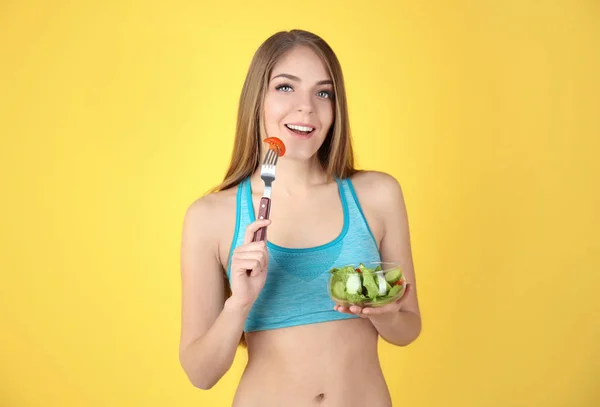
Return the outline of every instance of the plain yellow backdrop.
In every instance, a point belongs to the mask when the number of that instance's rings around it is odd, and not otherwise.
[[[66,406],[88,407],[229,406],[247,356],[241,349],[230,372],[208,393],[191,387],[178,363],[180,294],[179,249],[182,218],[188,205],[221,180],[230,157],[239,92],[252,55],[263,40],[279,29],[304,28],[323,36],[338,54],[347,80],[352,129],[359,167],[389,172],[402,183],[408,208],[424,328],[417,342],[403,349],[380,343],[382,363],[396,406],[429,407],[600,406],[600,298],[599,179],[600,127],[600,5],[594,1],[393,1],[345,2],[133,1],[3,1],[0,5],[0,184],[1,188],[0,237],[0,403],[1,407]],[[359,386],[360,376],[339,377]]]

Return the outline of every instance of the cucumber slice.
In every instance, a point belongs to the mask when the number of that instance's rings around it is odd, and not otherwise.
[[[395,269],[386,273],[385,278],[387,282],[393,285],[396,282],[401,278],[402,274],[402,273],[400,269]]]
[[[341,300],[345,300],[346,298],[345,285],[343,281],[339,280],[336,280],[338,281],[335,281],[332,287],[332,292],[333,296]]]
[[[399,293],[402,288],[402,286],[398,285],[394,285],[396,286],[393,286],[388,295],[389,297],[393,297]]]

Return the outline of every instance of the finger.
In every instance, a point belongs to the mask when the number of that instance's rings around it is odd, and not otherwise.
[[[362,310],[362,308],[358,306],[354,305],[353,304],[350,308],[350,311],[356,314],[360,314]]]
[[[251,276],[255,276],[262,272],[263,270],[262,266],[259,260],[255,259],[243,259],[245,260],[240,260],[237,264],[238,268],[238,272],[247,273],[247,270],[251,270]]]
[[[241,260],[256,260],[260,262],[260,266],[264,269],[266,269],[268,262],[268,254],[264,251],[246,251],[242,252],[235,253],[232,257],[232,262],[235,261],[236,263]]]
[[[354,305],[349,308],[350,312],[362,318],[366,318],[366,315],[363,314],[363,310],[361,307]]]
[[[252,251],[243,251],[235,253],[232,257],[232,260],[245,260],[252,259],[261,260],[261,261],[265,259],[265,252],[263,251],[254,250]]]
[[[363,314],[358,311],[358,313],[352,310],[356,308],[358,308],[360,311],[360,307],[353,306],[349,307],[346,307],[337,305],[333,308],[339,312],[349,315],[358,316],[362,318],[367,318],[367,316]]]
[[[249,251],[264,251],[266,248],[266,242],[264,241],[258,241],[256,242],[252,242],[245,244],[242,245],[238,247],[234,250],[234,253],[237,253]]]
[[[367,308],[363,309],[363,313],[367,315],[378,315],[395,312],[398,312],[400,308],[397,303],[392,303],[384,306],[372,308]]]
[[[271,221],[270,219],[259,219],[249,224],[246,230],[246,232],[244,238],[244,244],[246,244],[251,243],[254,237],[255,232],[256,232],[261,228],[270,225]]]
[[[338,312],[350,315],[354,315],[354,313],[350,312],[347,307],[336,305],[336,309]]]

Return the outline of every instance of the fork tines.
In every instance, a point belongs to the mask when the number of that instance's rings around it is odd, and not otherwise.
[[[279,155],[278,154],[275,150],[270,148],[267,153],[264,160],[263,165],[274,166],[275,166],[278,160]]]

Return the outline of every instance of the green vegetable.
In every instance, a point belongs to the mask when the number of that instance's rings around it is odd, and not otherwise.
[[[366,297],[362,294],[348,294],[347,297],[347,301],[353,304],[358,304],[364,302],[367,297]]]
[[[392,287],[388,294],[389,297],[393,297],[401,291],[402,286],[398,285],[396,285]]]
[[[346,298],[345,285],[343,281],[339,279],[338,279],[333,283],[332,288],[332,292],[335,297],[340,299],[341,300],[345,300]]]
[[[378,284],[375,279],[376,275],[369,271],[362,271],[363,286],[367,289],[368,293],[368,297],[373,300],[378,297],[379,288]]]
[[[334,268],[330,270],[331,278],[330,284],[331,294],[337,300],[359,305],[366,303],[373,305],[381,305],[387,302],[401,291],[402,287],[396,283],[402,278],[402,272],[399,268],[388,271],[383,279],[377,272],[382,270],[379,265],[374,269],[368,268],[362,262],[356,267],[353,265],[349,265],[339,268]]]
[[[402,274],[400,269],[395,269],[390,271],[385,275],[385,277],[387,282],[393,285],[395,283],[400,279]]]

